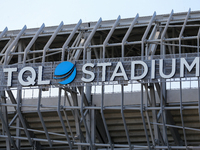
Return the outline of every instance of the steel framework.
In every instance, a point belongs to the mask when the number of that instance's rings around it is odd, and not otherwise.
[[[0,77],[1,83],[0,90],[1,94],[0,103],[0,149],[34,149],[38,150],[43,149],[76,149],[80,150],[85,149],[95,150],[112,149],[193,149],[200,149],[200,82],[199,77],[192,77],[165,79],[157,79],[150,81],[139,80],[134,82],[131,81],[106,83],[106,81],[95,84],[86,83],[74,86],[63,86],[51,85],[27,87],[23,87],[18,84],[16,79],[13,80],[18,87],[5,87],[3,83],[5,79],[4,75]],[[119,16],[116,20],[102,21],[101,17],[97,22],[82,23],[81,19],[77,24],[65,25],[62,21],[58,26],[52,27],[46,27],[43,23],[40,28],[33,29],[29,29],[25,26],[20,30],[8,31],[7,26],[0,34],[0,54],[1,74],[4,67],[17,66],[22,66],[40,64],[48,66],[48,64],[63,61],[81,61],[85,63],[96,61],[100,62],[121,60],[122,64],[128,58],[136,58],[142,60],[163,59],[168,58],[199,57],[200,19],[200,11],[192,12],[189,8],[189,12],[179,13],[174,13],[172,9],[171,14],[161,15],[156,15],[155,11],[152,16],[146,17],[141,17],[137,14],[135,18],[123,19]],[[56,96],[44,97],[45,92],[57,92]],[[23,95],[24,93],[30,97],[30,90],[34,91],[31,99]],[[117,89],[119,93],[113,91],[109,94],[110,88]],[[187,84],[192,84],[188,88]]]

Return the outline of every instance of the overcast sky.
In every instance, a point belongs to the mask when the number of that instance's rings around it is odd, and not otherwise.
[[[97,0],[49,0],[0,0],[0,32],[7,26],[9,30],[21,29],[25,25],[30,28],[40,27],[44,22],[46,26],[51,26],[58,25],[62,20],[66,24],[70,24],[77,23],[81,18],[83,22],[97,21],[101,16],[103,20],[107,20],[116,19],[120,14],[122,19],[134,17],[138,12],[140,16],[151,16],[155,10],[157,14],[169,14],[173,8],[175,13],[180,12],[185,12],[189,10],[190,7],[192,11],[200,10],[200,0]]]

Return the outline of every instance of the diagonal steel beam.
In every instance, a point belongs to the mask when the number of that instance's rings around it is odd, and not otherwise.
[[[102,118],[100,112],[101,111],[96,111],[96,116],[95,114],[96,122],[96,131],[98,140],[102,143],[108,143],[108,140],[105,129]]]
[[[60,111],[62,110],[60,110],[61,104],[61,88],[59,88],[58,103],[57,112],[60,119],[61,124],[65,134],[67,140],[70,148],[70,150],[72,150],[72,144],[69,137],[67,130],[65,126],[64,121],[63,119]]]
[[[0,54],[4,54],[7,49],[9,46],[14,40],[13,36],[11,39],[10,37],[10,39],[1,51],[1,53]],[[2,59],[1,59],[0,63],[2,64],[4,58]]]
[[[80,94],[82,94],[82,91],[83,93],[83,101],[85,106],[89,106],[89,103],[84,92],[83,91],[83,88],[82,90],[83,87],[78,87]]]
[[[145,133],[147,143],[148,147],[149,150],[151,150],[150,142],[149,141],[149,137],[146,126],[144,115],[143,111],[144,111],[143,97],[143,93],[144,95],[143,90],[143,83],[141,83],[141,99],[140,110],[142,118],[143,125]]]
[[[9,131],[8,119],[7,115],[8,115],[7,111],[7,107],[5,106],[0,106],[0,117],[2,124],[4,130],[5,130],[8,137],[6,140],[6,145],[7,149],[10,149],[11,147],[10,143],[13,145],[14,149],[18,150],[16,149],[18,149],[14,141],[11,136],[10,129]],[[0,104],[1,102],[6,103],[6,101],[5,92],[3,91],[1,91]]]
[[[199,122],[200,120],[200,78],[198,76],[198,108],[199,118]]]
[[[189,9],[184,21],[184,23],[181,29],[181,31],[179,35],[179,55],[181,58],[181,39],[186,26],[187,21],[189,17],[191,10],[192,9]]]
[[[112,140],[110,136],[110,134],[108,130],[108,125],[107,127],[106,121],[103,110],[104,108],[104,85],[102,85],[101,101],[101,116],[103,120],[104,127],[108,138],[108,142],[109,140],[111,150],[113,150],[113,144]]]
[[[105,50],[106,44],[108,44],[108,42],[114,31],[117,26],[118,25],[121,18],[122,17],[118,16],[117,20],[116,20],[108,34],[106,38],[103,43],[103,59],[105,58],[105,54],[106,48]]]
[[[182,144],[183,143],[180,135],[177,128],[175,128],[169,127],[171,133],[173,138],[174,139],[176,144],[181,146]],[[170,111],[168,110],[166,110],[166,119],[167,123],[174,125],[175,125],[175,120],[174,122],[173,117]],[[159,97],[161,100],[161,91],[159,83],[155,83],[155,86]],[[163,103],[167,102],[166,101],[164,97],[163,96],[162,94],[162,100],[164,101]]]
[[[52,147],[52,143],[48,133],[48,131],[44,122],[44,120],[41,113],[40,108],[41,104],[42,90],[40,87],[38,95],[38,99],[37,112],[41,122],[44,130],[45,132],[46,137],[50,146],[51,147]]]
[[[11,121],[10,120],[9,126],[10,126],[14,123],[18,116],[18,114],[17,112]]]
[[[102,21],[102,18],[100,18],[96,24],[92,31],[89,35],[87,39],[84,44],[83,57],[83,62],[85,62],[85,60],[86,50],[92,38],[96,32],[96,31],[99,27]]]
[[[171,133],[175,143],[177,144],[175,145],[182,146],[183,146],[183,142],[177,129],[175,128],[169,127],[169,129]],[[167,124],[175,125],[177,123],[175,123],[172,115],[168,109],[166,112],[166,117],[167,121],[166,119]]]
[[[72,138],[73,137],[74,137],[70,124],[68,117],[68,116],[65,110],[63,108],[63,114],[64,112],[65,119],[69,128],[69,130]],[[61,105],[61,107],[62,107],[62,106]]]
[[[26,25],[25,25],[14,40],[9,46],[6,51],[5,54],[5,55],[2,59],[4,58],[4,65],[7,65],[9,63],[8,60],[9,55],[11,51],[15,48],[16,48],[16,46],[20,38],[24,33],[27,28]],[[10,57],[11,59],[11,56]]]
[[[141,46],[141,51],[142,61],[144,58],[143,59],[144,53],[144,45],[145,41],[150,29],[151,29],[152,24],[155,19],[156,15],[156,13],[155,11],[150,21],[149,22],[149,23],[146,29],[144,34],[143,35],[142,39],[140,40],[142,41]],[[147,56],[147,50],[145,54]],[[145,58],[147,59],[147,57]]]
[[[4,35],[5,35],[8,30],[7,26],[1,33],[0,36],[0,41]]]
[[[85,96],[84,91],[84,87],[82,87],[81,92],[81,107],[80,111],[83,121],[86,131],[86,134],[89,135],[90,135],[90,131],[89,131],[87,123],[85,119],[83,110],[84,108],[83,109],[84,98],[84,94]],[[90,148],[93,149],[93,146],[92,141],[90,136],[88,136],[89,144],[90,144]]]
[[[10,89],[5,91],[7,92],[7,93],[10,98],[10,99],[13,104],[17,104],[16,99],[15,99],[13,94],[11,90]],[[26,127],[30,128],[28,123],[26,119],[26,118],[23,117],[25,125],[26,125]],[[30,135],[31,138],[35,138],[35,136],[34,132],[32,132],[28,131]],[[35,144],[37,145],[37,147],[41,147],[41,145],[39,141],[38,140]],[[16,109],[16,108],[15,107],[15,109]],[[17,114],[18,114],[18,113],[17,112]],[[18,117],[19,117],[19,116],[18,115]],[[39,149],[40,148],[38,148],[38,149]]]
[[[10,99],[13,104],[17,104],[17,103],[11,90],[6,90],[7,93],[10,98]]]
[[[181,121],[183,129],[184,140],[186,148],[188,150],[187,143],[187,139],[185,131],[185,127],[183,117],[183,111],[182,98],[182,81],[180,77],[180,109]]]
[[[166,112],[164,108],[165,107],[165,103],[166,103],[163,98],[165,96],[161,96],[160,103],[160,108],[162,116],[163,131],[163,136],[165,144],[167,144],[168,150],[169,148],[169,144],[167,134],[167,130],[165,125],[166,123]],[[163,93],[163,89],[160,90],[160,95],[165,95]],[[164,86],[162,82],[160,82],[160,87],[162,87],[162,89],[165,85]]]
[[[153,145],[155,145],[155,141],[154,140],[152,128],[150,123],[150,119],[148,111],[145,110],[146,117],[148,125],[148,126],[150,133],[151,138]],[[147,109],[150,104],[151,106],[151,103],[148,91],[148,84],[147,83],[144,85],[145,89],[146,100],[145,102],[145,106]]]
[[[18,149],[16,146],[14,141],[11,136],[10,132],[8,128],[8,126],[5,121],[3,115],[1,111],[0,112],[0,118],[2,122],[3,126],[3,127],[5,130],[7,135],[10,142],[13,146],[15,150],[19,150]]]
[[[49,47],[50,46],[57,35],[58,33],[61,29],[64,23],[62,21],[60,24],[54,32],[51,37],[48,41],[43,49],[42,63],[46,62],[45,61],[46,53],[48,51]]]
[[[156,23],[151,33],[151,35],[150,35],[148,40],[155,40],[159,39],[161,35],[161,31],[159,30],[158,32],[158,26]],[[148,54],[147,53],[148,56],[146,57],[151,56],[150,59],[153,59],[153,57],[156,51],[158,44],[159,43],[154,42],[156,43],[152,43],[149,45]]]
[[[10,99],[13,104],[17,104],[17,103],[11,90],[10,89],[5,91],[7,92],[7,93],[10,98]],[[16,114],[13,119],[13,121],[12,119],[9,125],[11,125],[15,120],[16,119],[15,116],[18,117],[19,117],[18,114],[17,112]],[[37,145],[38,149],[39,150],[39,147],[41,147],[41,145],[39,141],[38,141],[34,144]],[[24,121],[27,127],[30,128],[28,123],[25,117],[24,120]],[[31,137],[34,138],[35,136],[34,132],[31,132],[29,131]],[[16,107],[14,107],[15,109],[16,111]]]
[[[95,116],[97,124],[96,122],[96,130],[97,136],[99,141],[103,141],[105,143],[107,141],[105,135],[106,134],[108,138],[109,140],[110,138],[109,143],[110,143],[112,148],[113,148],[112,145],[111,139],[108,131],[104,115],[103,110],[103,103],[102,105],[101,114],[101,118],[100,117],[99,119],[100,115],[98,111],[96,111],[96,116]],[[85,106],[89,106],[88,100],[87,99],[85,95],[85,93],[83,94],[84,104]],[[78,88],[80,93],[82,93],[82,89],[80,87]],[[86,113],[87,114],[88,111],[86,110],[84,113],[84,117]],[[83,120],[83,118],[81,118],[80,121],[81,123]],[[103,127],[102,125],[104,125],[104,129]],[[101,138],[104,137],[104,139]],[[102,102],[104,101],[103,99]],[[100,119],[102,118],[102,120]],[[99,132],[100,131],[102,132]]]
[[[76,139],[80,142],[84,141],[82,142],[86,142],[85,138],[81,129],[81,122],[82,122],[80,118],[80,111],[76,109],[75,110],[71,109],[73,116],[75,119],[76,132],[76,136],[73,138],[78,138]],[[75,92],[71,92],[74,91],[76,91],[76,88],[72,88],[72,90],[70,93],[73,101],[73,106],[78,106],[78,100],[77,93]],[[81,150],[82,148],[81,144],[79,147],[78,145],[78,150]],[[69,102],[70,106],[72,106],[70,100]],[[66,95],[68,99],[69,101],[69,97]]]
[[[197,48],[198,58],[199,56],[199,47],[200,43],[199,45],[200,33],[200,28],[199,28],[197,36]]]
[[[172,10],[170,15],[165,26],[164,30],[162,31],[160,44],[161,48],[160,46],[160,50],[161,56],[162,54],[164,59],[165,55],[165,49],[163,49],[163,41],[168,28],[169,24],[172,19],[173,14],[173,10]]]
[[[70,58],[69,56],[69,52],[68,54],[67,58],[68,56],[67,60],[71,60],[75,59],[73,60],[78,60],[82,52],[82,49],[74,49],[74,56],[73,54]],[[79,37],[77,37],[77,44],[80,48],[81,47],[84,45],[85,39],[80,37],[82,36],[82,34],[81,32],[79,35]]]
[[[29,133],[27,129],[27,126],[24,120],[23,116],[21,112],[21,105],[20,107],[21,103],[21,91],[19,88],[17,91],[17,109],[16,109],[20,120],[24,129],[24,131],[28,139],[30,145],[32,146],[32,144],[33,144]]]
[[[154,87],[152,83],[151,83],[149,87],[150,91],[151,106],[152,107],[156,107],[156,100]],[[155,145],[159,144],[159,140],[158,135],[159,137],[158,133],[159,135],[158,131],[159,133],[158,128],[158,126],[154,124],[153,126],[154,130],[154,133]],[[153,122],[157,123],[157,111],[156,110],[152,110],[152,116]]]
[[[94,124],[96,125],[94,125],[92,130],[96,130],[94,131],[96,135],[96,136],[92,135],[94,134],[88,135],[92,137],[88,137],[89,142],[91,140],[89,139],[94,139],[97,135],[98,140],[101,141],[102,141],[102,136],[103,137],[105,137],[105,131],[103,127],[100,125],[104,124],[102,123],[100,118],[99,117],[100,113],[98,116],[98,111],[96,111],[96,116],[95,113],[92,115],[95,115],[95,120]],[[90,103],[89,103],[85,93],[82,90],[82,88],[79,88],[79,90],[82,96],[82,92],[83,92],[83,96],[81,97],[83,97],[84,105],[86,106],[90,106]],[[82,118],[80,118],[80,125],[83,121],[84,124],[84,119],[87,114],[89,113],[89,109],[86,109],[84,113],[83,114]],[[90,121],[91,117],[91,116],[89,115],[87,116]],[[87,128],[89,125],[86,124]],[[98,131],[102,131],[102,133],[100,132]],[[103,140],[104,142],[106,139]],[[92,142],[94,143],[93,140]],[[98,120],[98,124],[97,122]],[[94,146],[93,148],[95,148]]]
[[[121,85],[121,113],[124,126],[127,139],[129,147],[129,150],[132,150],[132,148],[131,144],[128,130],[125,118],[124,113],[124,85]]]
[[[65,54],[65,50],[68,45],[74,36],[76,32],[82,23],[82,22],[81,18],[73,30],[70,34],[68,38],[65,42],[62,47],[62,52],[61,61],[64,61]]]
[[[128,29],[123,39],[122,38],[122,42],[121,45],[122,43],[121,52],[121,56],[123,60],[124,54],[124,45],[126,42],[135,24],[136,24],[139,17],[139,13],[138,15],[137,13],[134,19]]]
[[[43,23],[34,36],[31,40],[26,48],[25,47],[24,53],[23,64],[25,64],[27,55],[30,50],[30,49],[33,45],[37,39],[39,35],[43,30],[45,26],[45,24]]]

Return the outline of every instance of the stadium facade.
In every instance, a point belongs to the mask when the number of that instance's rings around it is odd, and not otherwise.
[[[0,103],[0,149],[5,150],[26,150],[31,149],[38,150],[42,149],[51,150],[70,150],[75,149],[79,150],[136,149],[144,150],[163,149],[200,149],[200,87],[199,72],[200,58],[199,54],[200,22],[200,11],[187,11],[189,12],[177,13],[172,12],[164,15],[156,15],[155,11],[152,16],[141,17],[137,14],[134,18],[123,19],[119,16],[116,20],[104,21],[100,18],[97,22],[84,23],[80,20],[77,24],[65,25],[62,21],[58,26],[46,27],[43,23],[40,28],[29,29],[25,26],[20,30],[9,31],[6,27],[0,34],[0,61],[1,65],[0,72],[0,90],[1,94]]]

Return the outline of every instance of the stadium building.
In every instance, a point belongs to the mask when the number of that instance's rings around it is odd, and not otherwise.
[[[189,12],[177,13],[172,12],[164,15],[158,15],[154,12],[152,16],[140,17],[137,13],[134,18],[123,19],[119,16],[114,20],[102,21],[101,17],[97,22],[82,23],[81,19],[77,24],[66,25],[62,22],[57,26],[47,27],[43,24],[38,28],[29,29],[25,26],[20,30],[9,31],[6,27],[0,34],[0,121],[0,150],[7,150],[114,150],[131,150],[135,149],[142,150],[167,149],[200,149],[200,82],[199,75],[200,55],[199,51],[200,35],[200,11],[191,11],[189,8]]]

